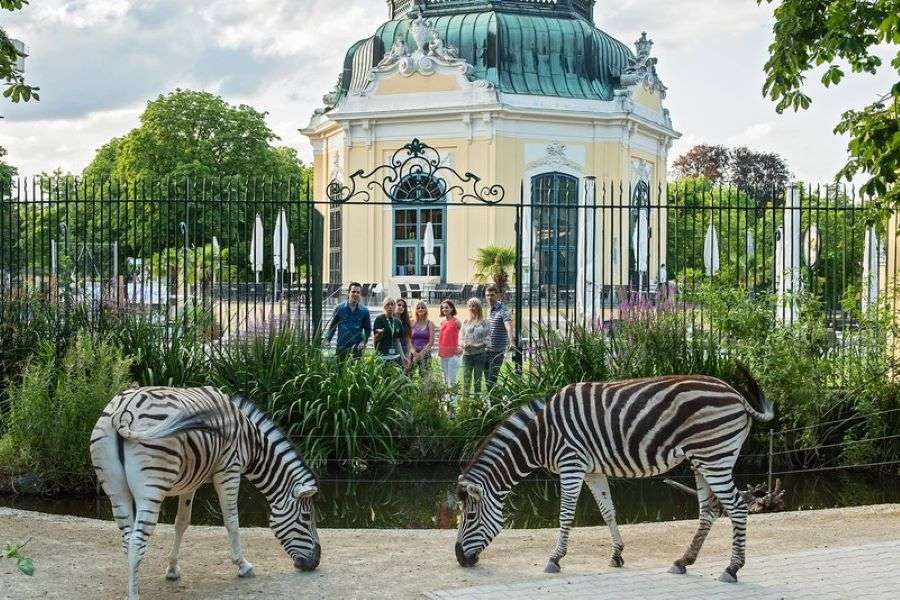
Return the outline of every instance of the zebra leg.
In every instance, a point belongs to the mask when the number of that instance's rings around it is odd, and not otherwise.
[[[173,546],[169,560],[169,566],[166,573],[166,579],[172,581],[180,579],[180,570],[178,567],[178,558],[179,550],[183,535],[190,524],[194,491],[180,495],[179,500],[177,516],[175,520],[175,534]]]
[[[711,508],[712,492],[710,487],[701,473],[695,471],[695,476],[697,487],[697,493],[699,505],[699,526],[691,543],[681,558],[675,561],[669,572],[675,574],[685,574],[687,566],[693,565],[716,517]]]
[[[124,465],[119,458],[114,436],[108,433],[105,428],[98,425],[93,432],[90,448],[91,458],[97,479],[111,503],[112,514],[121,533],[123,553],[127,556],[131,532],[134,525],[134,500],[126,480]]]
[[[230,548],[230,558],[234,564],[238,566],[238,577],[254,577],[253,565],[244,558],[239,539],[239,518],[237,504],[240,479],[240,471],[223,471],[213,476],[213,483],[219,499],[225,527],[228,533]]]
[[[737,571],[745,564],[746,530],[748,509],[733,480],[731,467],[725,469],[708,467],[700,469],[709,486],[724,508],[732,523],[733,535],[732,553],[730,563],[720,577],[718,581],[732,583],[737,581]]]
[[[599,474],[589,474],[585,476],[585,481],[591,490],[600,509],[602,517],[609,527],[613,543],[613,554],[610,562],[610,566],[615,567],[622,567],[624,563],[622,552],[624,548],[624,543],[617,525],[614,505],[612,499],[607,476]]]
[[[129,540],[128,550],[129,570],[129,600],[139,600],[139,568],[147,549],[149,539],[155,529],[158,519],[162,498],[147,498],[136,494],[136,518],[133,530]]]
[[[561,499],[560,506],[560,531],[557,543],[545,569],[546,573],[558,573],[560,569],[559,561],[566,555],[569,535],[585,474],[584,470],[576,471],[561,471],[560,478]]]

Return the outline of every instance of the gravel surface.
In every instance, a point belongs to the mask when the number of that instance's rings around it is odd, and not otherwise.
[[[240,581],[229,559],[224,528],[192,526],[185,535],[181,553],[181,581],[171,583],[163,579],[174,528],[169,525],[159,525],[142,566],[142,599],[257,598],[415,598],[433,590],[521,582],[548,577],[542,571],[556,538],[556,530],[505,530],[483,554],[476,569],[461,569],[456,563],[453,552],[455,530],[319,530],[324,554],[319,569],[313,573],[296,573],[269,530],[249,527],[241,531],[246,556],[255,566],[256,578]],[[65,598],[69,600],[123,598],[128,580],[117,527],[110,522],[0,508],[0,543],[31,540],[24,553],[35,560],[35,576],[30,578],[19,574],[11,560],[0,560],[0,598]],[[900,504],[750,516],[748,539],[748,565],[757,556],[768,556],[803,550],[848,547],[900,539]],[[693,521],[622,525],[626,569],[667,567],[689,542],[697,524]],[[609,573],[610,540],[606,527],[589,527],[574,530],[568,556],[561,562],[565,575]],[[727,519],[716,522],[700,557],[706,561],[718,559],[724,568],[730,552],[730,527]]]

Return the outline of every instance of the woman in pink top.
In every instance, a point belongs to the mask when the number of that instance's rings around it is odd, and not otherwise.
[[[459,336],[461,328],[461,323],[457,316],[457,310],[453,302],[449,299],[442,302],[440,306],[440,312],[444,319],[441,325],[439,335],[438,350],[444,382],[449,389],[453,390],[456,386],[459,367],[461,350],[459,346]],[[448,406],[451,416],[455,411],[457,399],[451,391],[448,398]]]

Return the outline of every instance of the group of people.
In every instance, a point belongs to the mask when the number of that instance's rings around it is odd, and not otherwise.
[[[435,352],[439,360],[444,381],[449,389],[457,389],[460,366],[462,370],[462,392],[480,394],[483,389],[490,390],[496,383],[507,352],[515,348],[515,338],[510,311],[500,300],[500,294],[497,286],[489,285],[485,290],[486,310],[479,298],[470,298],[466,303],[469,319],[461,320],[453,300],[446,299],[440,303],[440,326],[430,320],[428,304],[418,299],[411,315],[405,299],[384,298],[382,313],[372,323],[368,309],[361,301],[361,285],[353,281],[348,287],[348,300],[336,307],[326,332],[325,340],[329,344],[337,333],[336,354],[339,360],[360,357],[372,336],[376,355],[386,363],[397,365],[410,375],[418,371],[423,379],[429,375]],[[456,395],[451,397],[451,406],[455,406]]]

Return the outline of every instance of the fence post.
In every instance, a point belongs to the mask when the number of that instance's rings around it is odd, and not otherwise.
[[[514,228],[516,237],[515,270],[514,268],[515,286],[515,342],[516,350],[514,356],[517,374],[521,375],[523,363],[522,323],[523,319],[523,290],[522,286],[523,262],[522,254],[523,250],[522,225],[524,206],[524,184],[520,184],[520,203],[516,210],[516,219]]]
[[[772,492],[773,464],[774,432],[770,427],[769,432],[769,438],[768,461],[768,490],[770,494]]]

